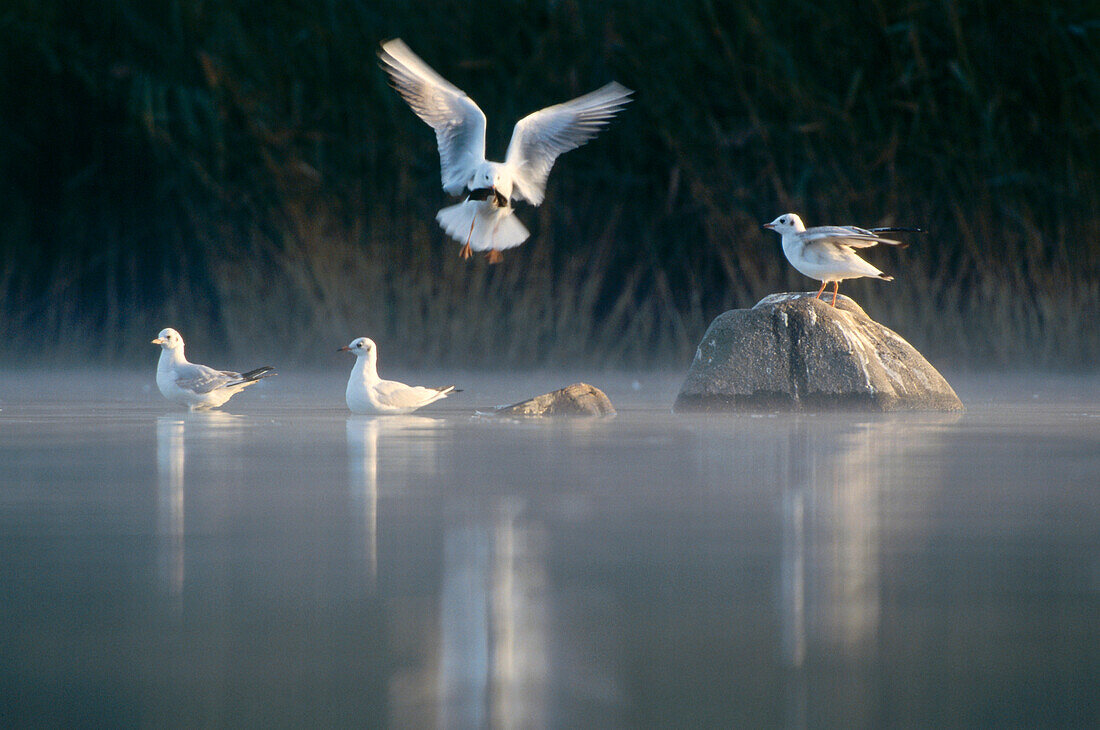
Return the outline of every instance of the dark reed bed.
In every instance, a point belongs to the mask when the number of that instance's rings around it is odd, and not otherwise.
[[[770,291],[816,287],[787,266],[776,239],[759,226],[784,211],[799,211],[808,223],[915,224],[930,230],[905,251],[869,254],[897,282],[847,282],[842,289],[943,366],[1081,368],[1100,359],[1100,16],[1094,4],[1009,2],[550,2],[180,2],[15,0],[0,11],[5,42],[0,49],[0,362],[53,361],[74,350],[106,365],[151,361],[147,342],[162,326],[177,326],[193,346],[269,356],[283,363],[327,363],[328,350],[366,333],[407,366],[534,367],[576,362],[603,367],[685,366],[710,318],[729,307],[750,305]],[[450,202],[440,188],[433,135],[387,86],[374,57],[379,40],[399,35],[487,111],[490,156],[502,154],[516,118],[616,79],[637,91],[636,100],[597,141],[558,160],[544,207],[519,211],[533,237],[496,267],[461,261],[434,221],[435,210]]]

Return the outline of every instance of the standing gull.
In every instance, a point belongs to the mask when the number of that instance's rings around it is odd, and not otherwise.
[[[861,258],[854,249],[868,248],[880,244],[903,247],[909,244],[899,241],[881,237],[880,233],[893,231],[922,232],[919,228],[898,228],[894,227],[867,229],[851,226],[825,226],[806,228],[798,215],[789,212],[762,226],[780,233],[783,252],[792,266],[802,274],[823,282],[815,298],[820,298],[827,283],[832,282],[834,286],[832,304],[835,308],[840,281],[851,278],[876,277],[886,281],[892,281],[893,277],[885,274],[877,268]]]
[[[156,379],[159,390],[166,399],[189,406],[189,410],[216,408],[228,401],[232,396],[263,378],[275,374],[273,368],[265,366],[245,373],[230,371],[219,371],[204,365],[190,363],[184,355],[184,340],[178,332],[171,328],[165,328],[150,342],[161,346]]]
[[[547,178],[557,157],[593,138],[629,102],[632,91],[615,82],[573,100],[542,109],[521,119],[516,125],[503,163],[485,161],[486,116],[472,99],[433,70],[399,38],[382,43],[379,57],[396,90],[422,120],[435,129],[441,162],[442,186],[446,192],[457,196],[469,191],[466,201],[440,210],[435,217],[449,236],[464,244],[459,257],[469,259],[473,251],[488,251],[489,263],[501,262],[501,250],[521,245],[530,233],[514,215],[513,201],[524,200],[537,207],[543,200]]]
[[[351,372],[346,390],[346,401],[349,409],[356,413],[380,415],[389,414],[407,414],[458,391],[454,385],[439,387],[410,386],[399,382],[380,379],[377,370],[377,346],[370,338],[361,337],[352,341],[349,345],[339,348],[337,352],[348,351],[356,355],[357,360]]]

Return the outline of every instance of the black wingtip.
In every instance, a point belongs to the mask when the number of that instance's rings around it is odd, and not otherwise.
[[[241,374],[241,379],[245,381],[253,381],[268,377],[276,374],[273,367],[269,366],[265,366],[248,372]]]
[[[916,227],[882,227],[878,228],[872,228],[871,231],[876,233],[885,232],[900,232],[923,233],[927,233],[927,230]]]

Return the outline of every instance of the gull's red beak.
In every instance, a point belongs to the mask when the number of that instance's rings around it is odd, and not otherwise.
[[[762,225],[762,228],[767,229],[774,229],[774,224],[770,223]]]
[[[335,352],[342,352],[349,351],[352,349],[348,346],[344,346],[340,348]]]

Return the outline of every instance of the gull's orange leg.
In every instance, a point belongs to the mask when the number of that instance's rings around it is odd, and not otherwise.
[[[835,307],[836,305],[836,300],[839,287],[839,280],[834,281],[834,290],[832,300],[832,306]]]
[[[823,281],[821,287],[817,293],[815,297],[815,299],[819,299],[821,296],[826,286],[827,282]]]
[[[503,256],[501,252],[497,249],[492,249],[487,253],[488,263],[491,264],[500,264],[503,260]]]
[[[471,258],[472,252],[470,245],[470,241],[474,227],[476,223],[476,216],[471,223],[470,231],[468,235],[467,240],[460,251],[460,258],[464,260]]]

